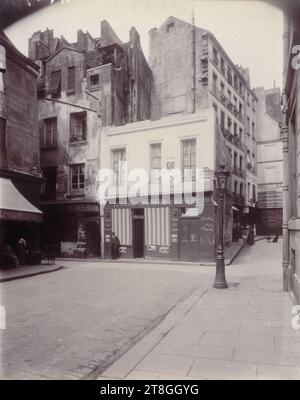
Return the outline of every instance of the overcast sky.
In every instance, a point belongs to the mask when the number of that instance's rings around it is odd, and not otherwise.
[[[55,4],[32,15],[9,27],[5,32],[19,50],[27,55],[28,39],[33,32],[47,28],[53,29],[56,36],[62,35],[71,42],[76,40],[76,31],[80,28],[85,31],[89,31],[93,37],[100,37],[100,20],[107,19],[122,41],[128,41],[128,33],[131,26],[135,26],[141,35],[141,41],[146,57],[148,57],[148,32],[151,28],[160,26],[169,15],[191,22],[192,6],[195,12],[195,25],[209,30],[215,35],[235,64],[239,64],[250,69],[251,87],[263,86],[267,89],[274,87],[274,79],[277,86],[282,87],[282,37],[283,19],[281,11],[259,0],[150,0],[62,0],[62,4]]]

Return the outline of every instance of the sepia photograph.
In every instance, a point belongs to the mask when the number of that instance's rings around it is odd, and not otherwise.
[[[169,395],[199,397],[203,381],[237,381],[300,380],[300,0],[0,0],[0,381],[75,381],[94,381],[94,398],[109,396],[132,397]]]

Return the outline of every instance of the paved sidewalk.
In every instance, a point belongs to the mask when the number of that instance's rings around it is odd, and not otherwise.
[[[98,257],[82,258],[57,257],[56,260],[59,261],[63,261],[86,262],[101,262],[110,263],[108,262],[115,263],[130,263],[135,264],[133,263],[144,264],[142,263],[151,264],[169,264],[180,265],[215,266],[215,262],[197,262],[177,261],[169,260],[154,258],[138,258],[134,259],[130,258],[120,258],[116,261],[111,259],[102,259]],[[245,244],[237,242],[233,242],[230,247],[226,249],[224,254],[225,260],[225,265],[230,265],[238,255]]]
[[[238,260],[239,264],[231,266],[227,271],[229,288],[221,290],[210,287],[205,290],[197,289],[185,300],[177,305],[167,316],[164,321],[112,365],[104,371],[99,379],[198,379],[245,379],[249,380],[264,379],[300,379],[300,329],[296,330],[292,328],[292,302],[288,293],[281,292],[281,270],[280,261],[281,243],[269,244],[264,241],[259,241],[255,245],[244,249]],[[268,263],[263,257],[267,251],[269,259]]]
[[[0,282],[4,282],[12,280],[24,278],[51,272],[56,271],[62,268],[61,266],[54,264],[50,265],[46,263],[41,263],[43,264],[30,266],[28,265],[20,266],[13,268],[4,269],[0,270]]]

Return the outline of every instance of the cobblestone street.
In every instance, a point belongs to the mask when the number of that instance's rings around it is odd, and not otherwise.
[[[81,379],[87,377],[94,378],[93,370],[98,376],[104,368],[150,329],[159,323],[168,312],[180,301],[197,288],[205,288],[213,275],[213,270],[204,273],[202,268],[193,266],[152,265],[70,262],[59,262],[66,267],[62,270],[24,279],[1,283],[2,304],[6,306],[7,318],[7,330],[1,331],[2,367],[1,378],[22,379]]]

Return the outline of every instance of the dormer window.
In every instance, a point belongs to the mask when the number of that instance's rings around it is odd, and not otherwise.
[[[174,29],[174,25],[175,25],[173,21],[171,24],[170,22],[167,26],[167,33],[169,33],[173,31]]]

